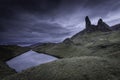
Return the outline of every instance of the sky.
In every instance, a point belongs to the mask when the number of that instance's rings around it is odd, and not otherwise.
[[[102,18],[107,24],[111,26],[116,24],[120,23],[120,0],[0,0],[0,44],[16,43],[31,44],[32,44],[40,42],[60,42],[64,40],[66,38],[68,38],[77,33],[85,28],[85,22],[84,20],[85,16],[89,16],[93,24],[96,24],[99,18]]]

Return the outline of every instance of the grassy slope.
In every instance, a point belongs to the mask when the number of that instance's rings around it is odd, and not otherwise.
[[[11,75],[15,73],[16,73],[15,70],[9,68],[4,62],[0,61],[0,80],[5,77],[9,75]]]
[[[27,47],[22,47],[15,45],[0,45],[0,61],[6,61],[21,54],[29,50],[31,49]]]
[[[49,63],[38,66],[27,70],[21,73],[16,74],[5,78],[2,80],[54,80],[52,79],[57,80],[120,80],[120,60],[119,62],[120,56],[120,36],[119,38],[120,31],[116,31],[114,32],[98,32],[81,35],[79,35],[72,37],[72,40],[74,44],[70,44],[64,43],[54,44],[50,43],[35,47],[36,48],[32,49],[38,52],[41,52],[56,56],[64,58],[64,59],[59,60]],[[111,58],[106,58],[109,57]],[[100,57],[101,56],[103,57]]]
[[[30,49],[26,47],[22,47],[15,45],[0,45],[0,79],[1,80],[1,78],[3,78],[9,75],[16,73],[15,70],[12,69],[8,66],[7,66],[5,62],[10,59],[19,55],[29,50]]]
[[[95,57],[91,56],[91,57],[86,56],[88,57],[82,57],[68,58],[59,60],[46,64],[40,65],[40,66],[29,69],[21,73],[13,75],[3,79],[4,80],[120,80],[120,66],[119,62],[105,58]]]
[[[116,54],[119,55],[120,51],[120,36],[119,38],[120,31],[114,31],[116,32],[112,31],[114,32],[101,32],[87,33],[83,35],[79,35],[75,36],[72,37],[72,42],[73,40],[74,44],[70,44],[62,43],[56,44],[52,46],[48,44],[49,45],[45,45],[37,47],[32,50],[34,50],[38,52],[42,52],[52,55],[65,58],[67,57],[71,57],[86,56],[106,56],[113,57],[110,55],[113,55],[116,59],[116,57],[120,58],[119,56],[115,56]]]

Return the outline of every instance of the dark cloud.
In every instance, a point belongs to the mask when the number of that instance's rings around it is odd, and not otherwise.
[[[59,6],[60,2],[60,0],[0,0],[0,17],[3,18],[13,18],[13,16],[21,12],[25,12],[36,13],[43,14],[48,13],[48,12],[53,10]]]
[[[36,43],[37,42],[57,42],[61,41],[65,38],[70,36],[76,33],[84,28],[84,18],[85,16],[89,16],[93,23],[99,19],[100,18],[102,18],[111,25],[120,21],[120,14],[119,16],[120,10],[120,1],[118,0],[0,0],[0,34],[1,38],[0,39],[0,43],[7,42],[30,42],[31,44],[31,41]]]
[[[27,25],[21,25],[17,24],[22,27],[15,27],[10,30],[8,27],[6,30],[7,31],[1,32],[0,33],[1,38],[0,41],[3,43],[7,41],[10,42],[15,42],[13,41],[17,42],[15,41],[22,42],[29,42],[27,41],[34,43],[36,43],[36,41],[39,42],[55,42],[53,41],[58,42],[62,40],[60,39],[64,40],[63,39],[67,37],[65,36],[69,36],[71,32],[67,29],[62,27],[61,25],[55,23],[51,24],[53,23],[40,22],[42,23],[38,23],[31,25],[27,26],[29,25],[25,26]]]
[[[60,0],[1,0],[0,3],[2,8],[4,8],[4,9],[8,7],[11,8],[9,7],[19,9],[21,8],[27,10],[36,11],[34,10],[47,11],[53,9],[58,6],[59,6]]]

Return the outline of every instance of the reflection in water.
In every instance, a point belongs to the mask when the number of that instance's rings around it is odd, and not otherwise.
[[[14,69],[18,72],[22,72],[21,71],[31,67],[39,65],[45,63],[50,62],[56,60],[57,60],[57,58],[52,56],[40,53],[38,53],[34,51],[31,50],[25,53],[10,60],[6,62],[10,67]]]

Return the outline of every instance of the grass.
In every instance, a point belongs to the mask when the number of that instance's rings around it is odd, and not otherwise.
[[[5,78],[2,80],[120,80],[120,65],[118,61],[105,58],[92,56],[83,56],[85,57],[80,57],[66,58],[52,62],[35,67],[22,72],[23,73],[19,73]]]
[[[0,45],[0,61],[6,61],[21,54],[29,50],[31,49],[27,47],[22,47],[15,45]]]
[[[31,49],[27,47],[22,47],[15,45],[0,45],[0,80],[5,77],[16,73],[16,71],[10,68],[5,62],[10,59],[15,57]]]
[[[3,78],[16,73],[15,70],[9,68],[4,62],[0,61],[0,80]]]
[[[40,65],[36,67],[31,68],[20,73],[14,74],[10,76],[4,78],[3,80],[120,80],[120,37],[119,38],[120,31],[113,31],[109,32],[102,32],[86,33],[81,35],[73,36],[72,38],[65,41],[61,43],[55,44],[51,43],[47,43],[39,46],[34,47],[33,50],[38,52],[41,53],[41,52],[47,54],[51,55],[56,56],[63,59],[52,62]],[[0,60],[7,60],[22,53],[27,49],[25,48],[14,47],[8,46],[10,47],[3,47],[3,45],[0,53],[5,53],[10,54],[6,56],[6,54],[2,54],[3,59]],[[2,72],[6,72],[7,69],[4,69],[6,70]]]
[[[79,57],[82,56],[105,56],[110,57],[107,55],[110,55],[115,54],[120,52],[120,36],[119,38],[120,31],[113,31],[111,32],[100,32],[88,33],[81,35],[74,36],[70,39],[72,40],[74,44],[67,44],[63,42],[64,43],[60,43],[49,46],[48,45],[40,46],[37,47],[32,50],[34,50],[38,52],[41,52],[56,56],[63,58]]]

